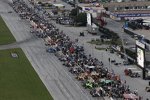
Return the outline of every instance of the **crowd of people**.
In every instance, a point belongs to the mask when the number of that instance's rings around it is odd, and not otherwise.
[[[76,78],[76,79],[80,81],[84,88],[88,89],[90,93],[93,97],[100,97],[109,96],[109,97],[122,99],[129,100],[139,100],[138,92],[136,91],[132,91],[128,85],[126,85],[126,81],[121,80],[119,75],[117,75],[112,71],[108,71],[108,69],[104,66],[102,61],[100,61],[96,58],[95,58],[90,55],[85,54],[83,46],[78,46],[75,41],[71,41],[71,39],[62,31],[61,31],[55,26],[46,19],[47,13],[44,11],[42,15],[35,11],[36,8],[29,8],[24,2],[20,0],[17,0],[13,2],[13,7],[16,12],[19,13],[20,17],[23,18],[27,19],[30,21],[33,31],[32,33],[36,35],[41,38],[45,39],[47,41],[44,41],[49,43],[48,48],[51,48],[55,50],[55,54],[62,63],[64,66],[68,67],[70,73],[71,72]]]

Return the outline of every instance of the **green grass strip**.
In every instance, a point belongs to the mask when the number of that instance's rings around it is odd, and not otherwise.
[[[45,86],[42,82],[37,74],[33,68],[30,63],[21,49],[17,48],[18,49],[1,50],[0,53],[0,100],[53,100],[51,96]],[[16,53],[18,56],[18,58],[13,58],[11,55],[11,53]]]
[[[1,16],[0,17],[0,45],[3,45],[12,43],[16,41],[14,37],[8,28]]]

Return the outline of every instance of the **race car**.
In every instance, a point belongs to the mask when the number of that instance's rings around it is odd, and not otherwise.
[[[105,92],[102,87],[98,87],[90,91],[90,94],[94,97],[100,97],[105,95]]]
[[[55,53],[56,51],[57,50],[53,48],[50,48],[46,49],[46,52],[51,53]]]

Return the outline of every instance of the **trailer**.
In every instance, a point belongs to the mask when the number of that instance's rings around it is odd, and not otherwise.
[[[94,35],[98,34],[99,30],[98,26],[93,23],[91,25],[87,24],[87,29],[88,33],[90,33]]]

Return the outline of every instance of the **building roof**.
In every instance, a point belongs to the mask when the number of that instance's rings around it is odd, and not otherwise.
[[[95,4],[91,3],[87,4],[83,3],[78,4],[78,7],[83,8],[91,8],[88,10],[96,10],[94,11],[102,10],[106,10],[102,7],[104,6],[100,4],[100,5]]]
[[[129,2],[114,2],[104,3],[103,6],[106,7],[110,7],[117,6],[121,7],[126,6],[150,6],[150,1],[131,1]]]
[[[53,0],[34,0],[35,3],[41,2],[44,3],[49,3]]]
[[[79,3],[78,6],[83,7],[97,7],[95,6],[99,7],[103,7],[103,5],[96,3],[98,4],[90,3]]]
[[[139,35],[143,35],[144,37],[145,38],[149,40],[150,40],[150,30],[141,29],[133,30],[129,28],[127,29],[130,30],[130,31],[135,33]]]
[[[131,14],[129,13],[133,14],[144,13],[150,13],[150,9],[148,10],[130,10],[118,11],[112,11],[112,13],[117,14]]]

